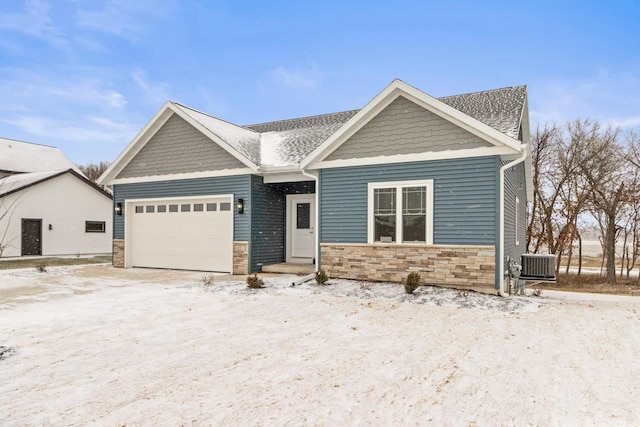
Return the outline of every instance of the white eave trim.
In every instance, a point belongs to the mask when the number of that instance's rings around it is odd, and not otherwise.
[[[98,179],[99,185],[111,185],[113,180],[124,168],[129,162],[144,146],[166,122],[172,116],[173,112],[168,101],[163,105],[153,117],[133,139]]]
[[[173,174],[159,175],[125,178],[118,178],[111,181],[111,184],[125,184],[140,183],[162,181],[171,181],[189,179],[218,177],[253,174],[254,170],[247,168],[238,168],[236,169],[228,169],[217,171],[210,171]]]
[[[510,137],[415,88],[399,80],[395,80],[349,120],[337,131],[304,159],[301,163],[301,168],[316,167],[315,163],[321,161],[359,130],[388,105],[400,96],[404,96],[411,101],[424,108],[498,147],[507,147],[518,152],[521,152],[521,142]]]
[[[454,159],[477,157],[492,156],[514,155],[518,153],[512,149],[507,147],[500,147],[494,146],[460,150],[449,150],[434,152],[380,156],[359,158],[324,161],[320,161],[313,164],[311,168],[316,169],[343,167],[362,166],[378,164],[387,164],[411,162]]]
[[[172,110],[191,125],[217,144],[231,155],[244,164],[255,171],[259,170],[259,166],[255,164],[246,157],[240,153],[220,137],[182,110],[182,109],[171,102],[168,103],[172,106]],[[253,132],[246,129],[247,132]]]
[[[176,114],[235,158],[249,168],[254,172],[258,171],[258,166],[245,157],[219,137],[186,113],[172,102],[167,101],[128,145],[103,174],[97,182],[102,185],[112,185],[118,183],[119,180],[115,178],[140,151],[173,114]]]

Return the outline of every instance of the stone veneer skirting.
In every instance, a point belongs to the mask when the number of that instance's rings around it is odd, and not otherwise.
[[[321,243],[321,265],[330,277],[375,281],[404,282],[409,272],[419,272],[423,283],[463,289],[467,289],[496,295],[495,282],[495,246],[388,244],[359,244]]]
[[[246,241],[233,241],[233,275],[245,275],[249,273],[249,243]]]
[[[125,261],[125,241],[122,239],[113,239],[113,247],[112,262],[114,267],[124,268]]]

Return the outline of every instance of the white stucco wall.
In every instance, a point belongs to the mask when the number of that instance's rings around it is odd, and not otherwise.
[[[21,256],[21,218],[42,219],[42,255],[60,255],[112,253],[112,201],[71,174],[65,174],[0,199],[0,209],[5,209],[17,200],[9,218],[0,219],[0,240],[6,229],[8,231],[4,241],[10,243],[1,256]],[[106,228],[105,233],[85,233],[85,221],[104,221]],[[48,230],[51,223],[52,230]]]

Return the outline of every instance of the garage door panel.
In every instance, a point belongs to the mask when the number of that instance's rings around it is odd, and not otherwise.
[[[232,271],[233,211],[206,211],[207,203],[214,203],[218,206],[222,203],[231,203],[232,197],[211,197],[206,199],[198,198],[187,200],[174,200],[170,199],[138,203],[130,202],[134,206],[130,210],[127,241],[131,255],[131,265],[139,267],[170,268],[228,272]],[[135,206],[149,206],[150,204],[167,205],[167,212],[158,212],[157,207],[152,213],[147,211],[136,213]],[[204,210],[199,212],[194,209],[194,204],[203,204]],[[178,205],[178,212],[170,212],[168,206]],[[182,205],[190,205],[189,211],[182,211]]]

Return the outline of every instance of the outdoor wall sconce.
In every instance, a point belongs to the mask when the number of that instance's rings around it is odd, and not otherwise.
[[[237,213],[239,214],[243,214],[244,210],[244,200],[241,198],[237,200]]]
[[[53,230],[52,224],[49,224],[48,227],[49,230]]]
[[[115,214],[119,216],[122,215],[122,203],[116,203],[114,208]]]

